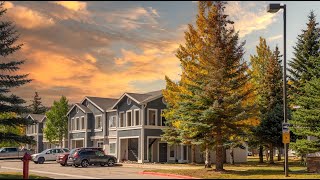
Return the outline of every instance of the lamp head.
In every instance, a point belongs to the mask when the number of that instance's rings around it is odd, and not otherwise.
[[[279,11],[280,10],[282,6],[278,3],[279,4],[269,4],[267,7],[267,12],[271,13],[275,13]]]

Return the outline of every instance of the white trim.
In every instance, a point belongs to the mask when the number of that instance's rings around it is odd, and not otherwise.
[[[86,113],[85,110],[82,109],[78,104],[74,104],[71,109],[70,109],[66,115],[66,116],[72,111],[75,106],[76,106],[84,112],[82,113]],[[91,113],[93,112],[89,112],[87,113]],[[77,111],[77,113],[78,113],[78,112]]]
[[[163,129],[167,127],[164,126],[158,126],[150,125],[146,125],[145,124],[144,129]]]
[[[177,148],[175,144],[171,145],[168,144],[168,160],[175,160],[176,156],[176,148]],[[174,156],[172,158],[170,155],[170,148],[173,147]]]
[[[77,130],[69,131],[69,133],[75,133],[88,132],[92,132],[92,130],[90,129],[86,129],[84,130]]]
[[[102,136],[91,136],[90,139],[93,140],[100,139],[104,139],[104,137]]]
[[[122,127],[126,127],[125,121],[126,122],[125,116],[126,116],[124,111],[120,111],[122,112],[119,112],[118,120],[119,122],[117,127],[121,128]],[[123,126],[121,126],[121,115],[123,112]]]
[[[110,109],[106,110],[106,112],[114,112],[118,110],[116,109]]]
[[[143,129],[142,128],[141,124],[140,126],[134,126],[130,127],[132,126],[126,127],[121,127],[117,128],[118,131],[125,130],[139,129]]]
[[[102,132],[104,130],[100,129],[94,129],[94,132]]]
[[[105,136],[105,138],[110,139],[116,139],[118,137],[116,136]],[[109,141],[109,143],[110,143],[110,142]]]
[[[151,162],[149,159],[149,139],[154,138],[160,139],[161,141],[161,136],[147,136],[147,160],[145,161],[150,162]],[[153,152],[152,150],[151,152]]]
[[[125,96],[129,97],[137,103],[140,104],[140,102],[126,93],[124,93],[118,100],[110,109],[114,109],[117,104],[121,101],[124,96]]]
[[[72,140],[70,141],[75,140],[73,141],[78,140],[84,140],[84,138],[74,138],[69,140]]]
[[[140,109],[134,109],[133,111],[133,115],[134,119],[133,117],[134,125],[135,126],[140,126],[141,124],[141,114],[140,116],[141,112]],[[140,124],[136,125],[136,120],[137,122],[136,117],[136,112],[139,112],[139,123]]]
[[[80,119],[80,128],[81,130],[85,130],[86,128],[86,121],[84,116],[81,116]],[[82,123],[82,117],[84,120],[83,124],[84,123],[83,125]],[[82,127],[83,126],[85,127]]]
[[[134,126],[133,123],[133,119],[132,114],[133,116],[133,110],[127,110],[125,114],[126,114],[126,127],[129,127]],[[131,123],[130,121],[131,126],[128,126],[128,113],[131,113],[131,117],[130,119]]]
[[[119,137],[119,139],[126,139],[139,138],[141,136],[127,136],[123,137]]]
[[[157,123],[158,119],[158,109],[148,108],[147,109],[147,125],[150,126],[148,125],[153,126],[157,126],[158,122]],[[155,115],[155,125],[150,125],[149,115],[149,111],[155,111],[156,112]]]

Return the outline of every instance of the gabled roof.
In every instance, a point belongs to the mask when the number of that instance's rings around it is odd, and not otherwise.
[[[29,117],[33,119],[34,121],[38,122],[42,122],[43,120],[43,118],[44,120],[46,116],[41,114],[30,114],[26,117],[28,118]]]
[[[90,109],[83,105],[79,103],[75,103],[70,109],[66,115],[68,115],[76,106],[85,113],[92,113],[92,111]]]
[[[162,96],[162,90],[157,90],[159,91],[154,91],[141,94],[137,93],[124,93],[118,100],[110,109],[114,109],[117,104],[122,100],[124,96],[126,96],[130,98],[139,104],[146,103],[151,101]]]
[[[111,107],[112,107],[113,104],[117,102],[118,99],[108,98],[94,97],[90,97],[86,96],[88,97],[84,98],[88,100],[98,108],[104,112],[105,111]],[[83,101],[80,103],[83,103],[84,99]]]

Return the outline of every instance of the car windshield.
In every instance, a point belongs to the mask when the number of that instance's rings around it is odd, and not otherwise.
[[[73,155],[77,149],[76,147],[74,150],[73,148],[70,152],[70,155]]]
[[[5,148],[0,148],[0,153],[3,149]]]

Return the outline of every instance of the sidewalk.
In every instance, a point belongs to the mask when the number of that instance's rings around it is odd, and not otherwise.
[[[169,164],[151,163],[142,163],[144,164],[138,163],[116,163],[124,167],[131,167],[145,169],[196,169],[203,168],[203,166],[202,165],[198,165],[182,164]]]

